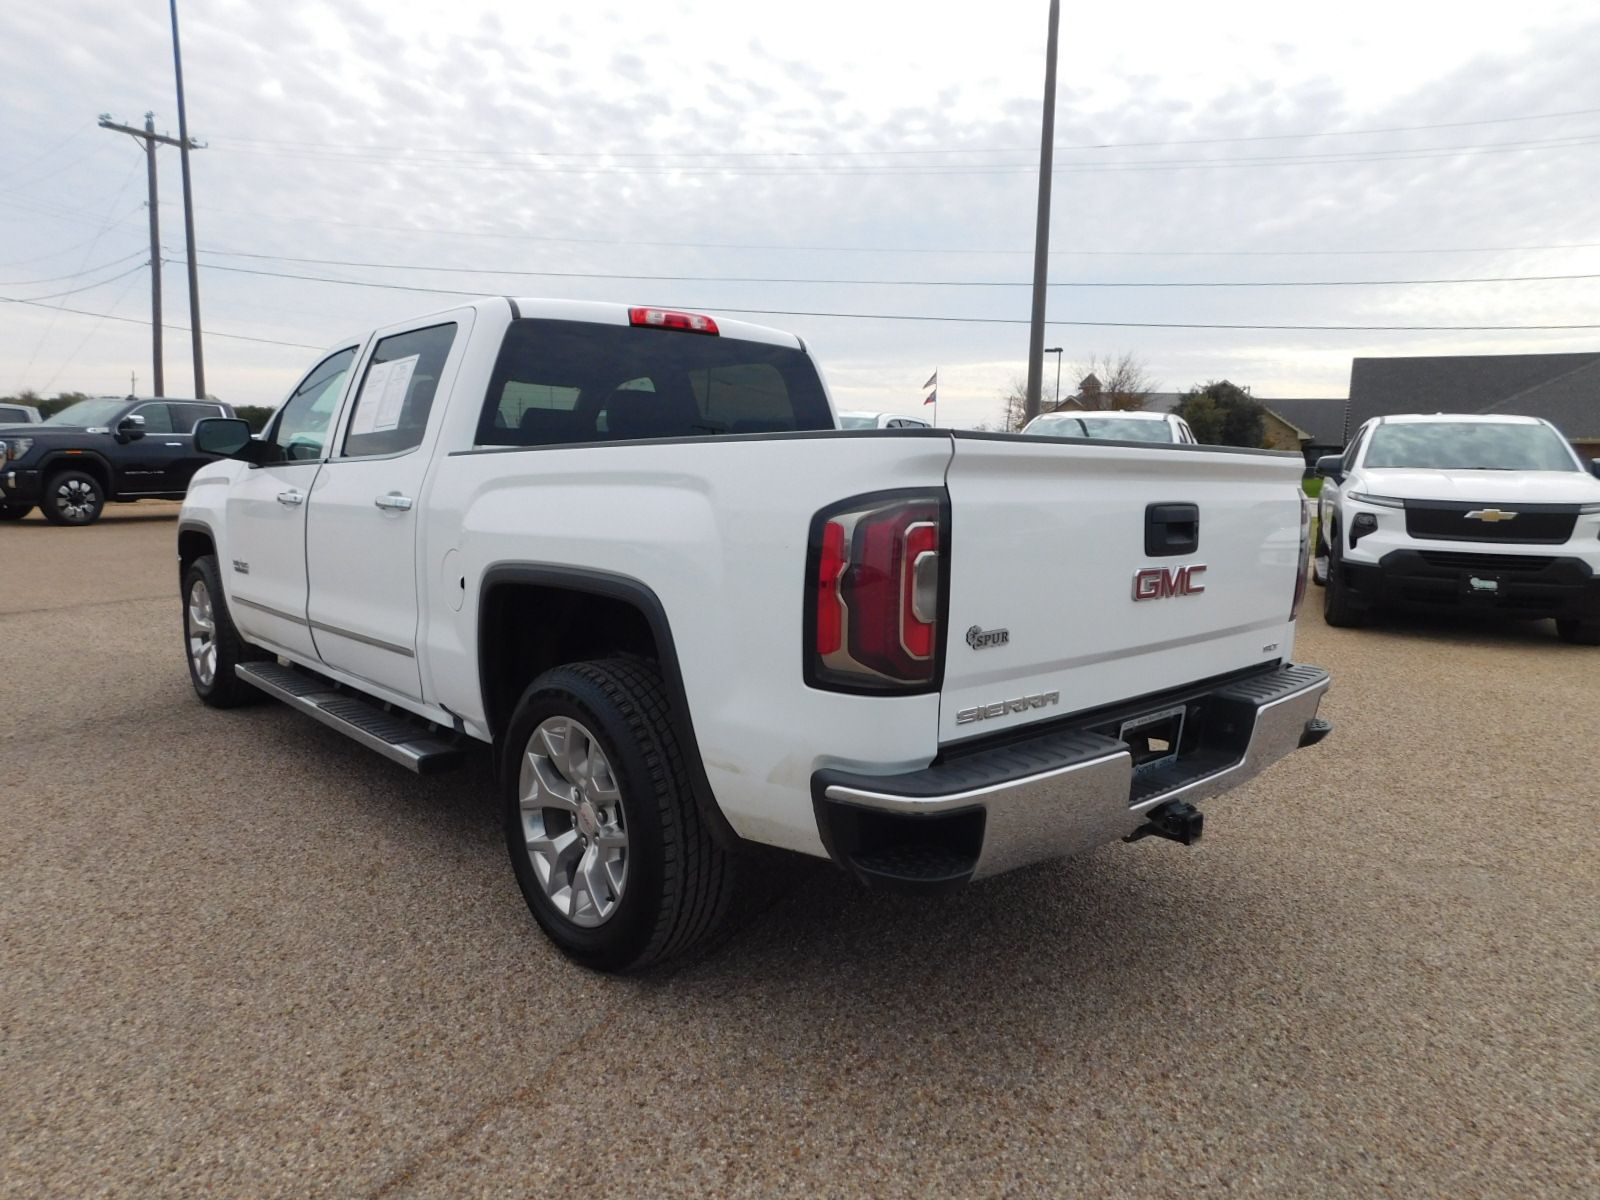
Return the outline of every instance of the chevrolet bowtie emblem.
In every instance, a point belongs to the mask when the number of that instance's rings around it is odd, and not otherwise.
[[[1518,516],[1516,512],[1502,510],[1495,508],[1488,508],[1468,511],[1465,515],[1466,519],[1476,520],[1491,523],[1513,520]]]

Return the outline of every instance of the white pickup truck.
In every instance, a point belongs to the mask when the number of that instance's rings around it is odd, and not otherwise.
[[[1064,441],[928,429],[841,431],[807,348],[793,335],[695,314],[579,302],[491,299],[378,330],[343,342],[305,377],[258,439],[238,420],[202,422],[198,442],[226,458],[196,475],[181,514],[178,545],[188,666],[199,698],[220,708],[269,694],[417,772],[450,766],[473,741],[496,747],[511,863],[534,916],[565,953],[590,966],[619,971],[665,960],[703,941],[727,916],[742,845],[754,842],[830,859],[868,884],[934,890],[1146,833],[1191,843],[1202,829],[1196,803],[1236,785],[1329,729],[1316,715],[1328,675],[1290,659],[1309,546],[1297,456],[1196,446]]]

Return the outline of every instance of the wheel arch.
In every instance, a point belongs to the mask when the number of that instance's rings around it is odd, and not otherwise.
[[[650,658],[659,666],[671,703],[670,721],[682,748],[695,802],[716,841],[727,848],[740,841],[715,800],[701,758],[669,619],[660,598],[647,585],[629,576],[580,568],[503,561],[486,569],[479,588],[477,650],[480,690],[486,722],[496,741],[502,737],[518,699],[531,681],[550,667],[622,654]]]
[[[180,588],[184,576],[193,562],[207,554],[216,554],[216,538],[210,527],[203,522],[190,518],[180,520],[177,545]]]
[[[101,486],[104,500],[109,501],[115,498],[115,477],[110,462],[98,453],[90,452],[71,454],[65,451],[53,451],[42,460],[39,468],[41,487],[47,487],[50,478],[63,470],[81,470],[94,475]]]

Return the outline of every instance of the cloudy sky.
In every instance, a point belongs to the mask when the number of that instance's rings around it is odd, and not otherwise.
[[[182,0],[190,127],[208,146],[193,156],[209,391],[235,403],[277,403],[324,346],[352,331],[447,305],[458,292],[604,298],[736,313],[801,333],[822,362],[840,406],[918,412],[923,379],[939,368],[941,424],[994,420],[1001,389],[1025,367],[1046,0],[954,4],[683,2],[498,4],[471,0]],[[1064,5],[1049,315],[1068,364],[1131,349],[1165,390],[1225,376],[1263,396],[1343,396],[1353,355],[1585,350],[1600,347],[1600,279],[1361,286],[1214,286],[1220,284],[1483,279],[1600,273],[1600,7],[1566,0],[1434,3],[1409,0],[1310,5],[1219,0],[1210,4]],[[131,139],[96,127],[97,114],[177,132],[165,0],[55,0],[7,6],[0,60],[0,298],[0,330],[0,390],[119,392],[151,383],[144,157]],[[169,394],[190,390],[182,227],[177,153],[160,152]],[[1566,330],[1205,329],[1198,326],[1592,326]]]

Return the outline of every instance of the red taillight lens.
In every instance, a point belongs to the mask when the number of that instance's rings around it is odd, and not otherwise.
[[[890,493],[879,497],[864,497],[820,514],[813,528],[807,679],[816,686],[864,690],[910,690],[934,682],[941,653],[939,618],[943,579],[943,498]]]
[[[1295,620],[1307,589],[1307,576],[1311,546],[1310,532],[1311,522],[1311,506],[1308,497],[1301,490],[1300,495],[1301,516],[1300,531],[1300,543],[1295,584],[1290,616],[1291,621]]]
[[[718,336],[719,331],[715,321],[708,316],[677,311],[643,307],[631,307],[629,311],[630,325],[684,331]]]
[[[824,524],[816,586],[815,653],[824,657],[837,653],[842,648],[844,607],[840,591],[840,583],[846,564],[844,548],[844,527],[837,522],[829,521]]]

